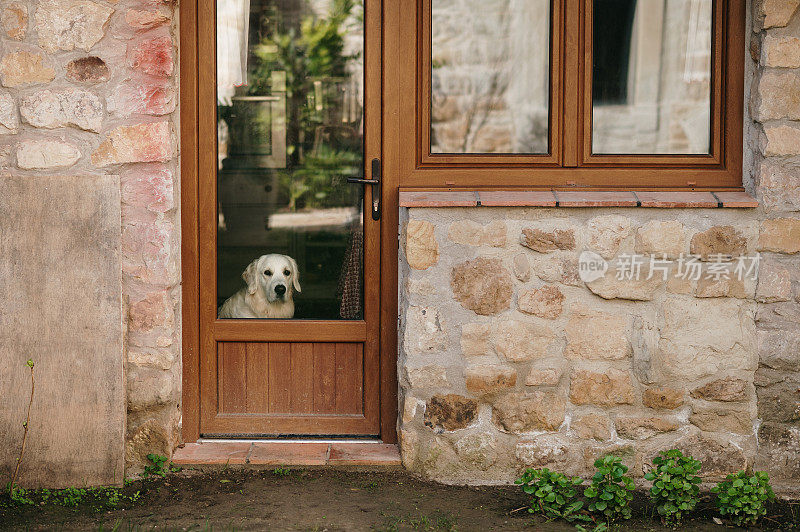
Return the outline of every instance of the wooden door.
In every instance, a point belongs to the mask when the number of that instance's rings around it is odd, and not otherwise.
[[[377,178],[381,171],[381,1],[352,2],[345,0],[200,0],[197,13],[198,220],[200,392],[199,435],[206,437],[262,437],[296,435],[379,435],[379,365],[380,220],[372,216],[372,193],[379,197],[379,187],[347,183],[347,177]],[[277,255],[277,262],[257,262],[263,255]],[[291,318],[285,316],[289,300],[295,307]],[[263,318],[265,309],[282,317]]]

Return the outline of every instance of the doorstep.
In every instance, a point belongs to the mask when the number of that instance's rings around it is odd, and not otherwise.
[[[397,445],[383,443],[376,441],[354,442],[320,441],[249,441],[225,440],[202,440],[196,443],[188,443],[174,453],[172,461],[175,465],[187,466],[234,465],[274,466],[370,466],[397,467],[401,465],[401,459]]]

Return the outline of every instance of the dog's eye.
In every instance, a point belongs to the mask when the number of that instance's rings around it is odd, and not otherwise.
[[[263,273],[267,276],[272,276],[272,272],[271,270],[267,270]]]
[[[289,276],[290,275],[290,271],[287,269],[285,270],[283,271],[285,272],[283,272],[285,276]]]

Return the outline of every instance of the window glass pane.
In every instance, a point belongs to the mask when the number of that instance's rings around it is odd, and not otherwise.
[[[363,174],[363,11],[359,0],[217,0],[218,208],[217,302],[221,318],[271,317],[276,318],[360,319],[362,314],[363,217],[362,208],[363,186],[348,184],[345,177]]]
[[[592,151],[596,154],[707,154],[710,150],[710,117],[712,0],[595,0],[593,11],[593,122]]]
[[[431,153],[548,153],[549,70],[550,42],[549,0],[432,0],[431,117]]]

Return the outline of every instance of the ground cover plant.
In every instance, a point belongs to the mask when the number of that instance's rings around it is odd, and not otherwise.
[[[717,503],[720,513],[731,520],[735,524],[739,526],[750,526],[755,524],[760,518],[766,514],[766,503],[774,499],[775,495],[770,485],[767,473],[763,472],[756,472],[751,475],[745,471],[739,471],[738,473],[729,475],[712,490],[717,496]]]
[[[622,463],[621,458],[612,455],[608,455],[595,461],[594,465],[597,471],[592,478],[591,485],[584,490],[584,494],[589,500],[588,510],[592,513],[600,514],[604,517],[607,525],[622,519],[630,519],[631,515],[630,503],[635,486],[632,479],[624,474],[628,472],[628,467]]]
[[[551,519],[561,518],[568,521],[581,520],[586,520],[586,516],[579,514],[584,502],[578,499],[578,487],[583,483],[583,479],[579,477],[569,478],[561,473],[551,471],[547,468],[541,469],[534,469],[528,468],[516,483],[521,484],[524,492],[532,497],[529,513],[540,513]]]
[[[701,479],[696,473],[700,471],[701,463],[690,456],[684,456],[681,451],[674,449],[666,451],[662,451],[653,461],[654,468],[645,475],[645,479],[653,482],[650,492],[651,500],[656,504],[656,508],[664,523],[673,526],[679,525],[684,515],[688,512],[694,510],[699,499],[699,486]]]

